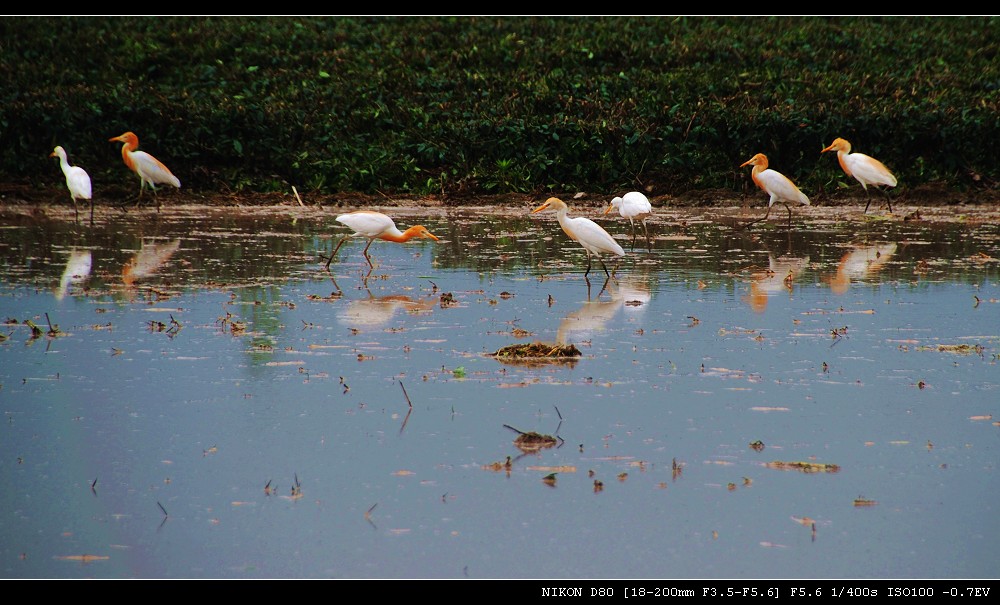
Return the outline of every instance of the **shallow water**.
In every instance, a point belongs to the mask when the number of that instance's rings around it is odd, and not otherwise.
[[[920,221],[850,209],[814,208],[741,230],[742,210],[660,210],[609,281],[597,262],[585,280],[586,257],[549,216],[524,209],[386,208],[401,228],[420,222],[441,239],[371,245],[372,271],[361,254],[365,241],[348,241],[325,272],[324,259],[344,232],[333,211],[299,207],[219,210],[194,206],[99,214],[94,226],[73,224],[72,213],[4,214],[0,235],[0,403],[3,409],[0,575],[10,578],[991,578],[1000,566],[997,506],[1000,227],[975,209],[920,209]],[[504,346],[536,342],[576,345],[580,358],[547,363],[502,363],[492,354]],[[570,214],[591,216],[630,248],[629,223],[583,208]],[[554,436],[553,446],[526,452],[514,444],[521,431]]]

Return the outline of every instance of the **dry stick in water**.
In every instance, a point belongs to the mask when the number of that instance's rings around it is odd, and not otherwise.
[[[165,517],[168,517],[169,516],[167,512],[160,502],[158,501],[157,500],[157,504],[163,513]]]
[[[300,206],[300,207],[304,207],[304,204],[301,199],[299,195],[295,186],[292,186],[293,191],[298,202]]]
[[[407,402],[410,408],[412,408],[412,404],[408,395],[406,391],[405,387],[401,381],[399,381],[399,383],[401,387]]]

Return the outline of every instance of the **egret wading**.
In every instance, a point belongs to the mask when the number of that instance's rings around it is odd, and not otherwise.
[[[160,208],[160,203],[156,191],[156,186],[162,184],[168,184],[180,189],[181,184],[178,178],[161,162],[151,155],[143,151],[138,151],[139,142],[137,136],[131,132],[126,132],[120,136],[111,138],[108,142],[122,142],[123,146],[121,151],[123,160],[126,166],[140,177],[141,185],[139,195],[136,200],[137,205],[141,199],[142,194],[147,184],[152,188],[157,205],[157,212]]]
[[[739,167],[753,166],[751,175],[754,182],[758,187],[769,195],[768,210],[764,217],[748,224],[759,222],[767,219],[771,209],[776,202],[784,205],[788,211],[790,226],[791,222],[791,209],[788,203],[803,205],[810,205],[810,200],[789,178],[779,172],[769,168],[768,159],[765,154],[758,153]]]
[[[92,188],[91,180],[87,172],[82,168],[78,166],[71,166],[68,161],[66,152],[62,146],[56,146],[50,156],[59,158],[61,168],[65,178],[74,206],[77,221],[79,220],[77,199],[89,200],[91,205],[91,222],[93,222],[93,211]]]
[[[613,254],[620,258],[625,256],[624,250],[610,234],[595,222],[584,217],[568,217],[568,205],[558,198],[552,197],[531,212],[533,213],[550,210],[556,213],[558,222],[567,236],[581,245],[587,253],[587,268],[584,276],[587,277],[591,268],[591,261],[593,256],[597,257],[609,279],[611,275],[601,257],[602,253]]]
[[[325,267],[328,269],[331,262],[344,242],[353,237],[363,237],[369,239],[363,253],[371,269],[374,267],[367,250],[376,239],[400,243],[406,242],[416,237],[439,241],[439,238],[434,235],[421,225],[414,225],[401,232],[396,226],[392,218],[380,212],[361,210],[338,215],[335,220],[351,228],[354,232],[343,237],[339,242],[327,260]]]
[[[646,222],[647,218],[652,214],[652,207],[650,202],[646,196],[642,193],[637,191],[631,191],[620,197],[614,197],[604,213],[606,215],[616,208],[620,215],[629,220],[633,236],[631,247],[634,250],[637,233],[635,225],[635,221],[640,221],[647,241],[647,249],[651,248]]]
[[[831,145],[823,149],[821,153],[836,151],[839,164],[847,176],[852,177],[861,183],[866,193],[867,201],[865,209],[866,214],[871,202],[871,193],[867,186],[871,185],[877,189],[885,195],[889,211],[892,214],[890,194],[887,189],[897,186],[897,179],[886,167],[883,163],[876,159],[867,155],[859,153],[851,153],[851,144],[843,138],[836,138]]]

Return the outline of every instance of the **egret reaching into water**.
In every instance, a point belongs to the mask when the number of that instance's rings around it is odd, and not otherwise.
[[[620,197],[614,197],[604,213],[606,215],[616,208],[621,216],[629,219],[633,237],[631,247],[633,250],[634,248],[637,232],[634,224],[637,219],[640,222],[643,228],[647,241],[647,247],[649,247],[649,239],[646,221],[652,212],[652,207],[650,202],[646,196],[642,193],[637,191],[631,191]]]
[[[62,146],[56,146],[50,156],[59,158],[61,169],[65,176],[66,183],[70,193],[73,202],[77,220],[79,220],[77,199],[90,200],[91,206],[91,221],[93,221],[92,183],[88,173],[82,168],[78,166],[71,166],[68,161],[66,152]]]
[[[763,218],[750,223],[760,222],[767,219],[771,209],[776,202],[784,204],[789,213],[789,225],[791,220],[791,209],[788,205],[788,202],[801,205],[810,205],[810,200],[788,177],[768,167],[768,158],[763,153],[758,153],[749,160],[743,163],[740,167],[753,166],[751,176],[756,185],[770,196],[767,212]]]
[[[891,188],[897,186],[897,179],[886,167],[882,162],[865,154],[857,153],[851,153],[851,144],[843,138],[836,138],[831,144],[820,152],[836,151],[839,163],[846,175],[854,178],[861,183],[866,193],[867,199],[865,211],[866,214],[871,202],[871,194],[867,185],[872,185],[885,194],[889,212],[892,213],[891,202],[889,192],[881,187]]]
[[[160,204],[156,191],[156,185],[165,184],[180,188],[181,184],[179,180],[164,164],[148,153],[137,150],[139,143],[137,136],[131,132],[127,132],[119,136],[111,138],[109,142],[122,142],[123,146],[121,151],[123,160],[126,166],[138,175],[141,181],[140,192],[136,202],[140,200],[147,182],[153,191],[157,204],[157,208],[159,212]]]
[[[610,274],[601,256],[602,253],[614,254],[619,257],[624,257],[625,253],[623,249],[608,232],[592,220],[582,217],[571,217],[567,215],[569,209],[566,203],[555,197],[552,197],[531,212],[535,213],[546,210],[552,210],[556,212],[558,222],[565,233],[584,248],[587,253],[588,262],[585,274],[585,279],[591,268],[591,257],[596,256],[610,280]]]
[[[332,252],[325,265],[327,269],[343,243],[353,237],[364,237],[369,240],[363,253],[370,267],[375,268],[368,254],[369,246],[377,239],[400,243],[404,243],[415,237],[431,239],[439,242],[439,238],[434,235],[421,225],[414,225],[401,232],[396,226],[392,218],[380,212],[362,210],[339,215],[335,220],[351,228],[354,232],[343,237]]]

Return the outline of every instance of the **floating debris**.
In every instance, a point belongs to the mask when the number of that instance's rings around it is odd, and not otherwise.
[[[533,432],[522,433],[514,440],[514,444],[523,451],[536,451],[540,449],[554,447],[557,442],[556,438],[549,435],[540,434],[532,431]]]
[[[82,554],[84,555],[74,555],[58,556],[52,557],[56,560],[69,561],[75,561],[83,563],[89,563],[97,561],[102,561],[109,560],[110,556],[98,555]]]
[[[483,469],[497,472],[501,471],[505,471],[509,473],[512,467],[512,460],[510,456],[507,456],[505,462],[494,462],[491,464],[482,466]]]
[[[854,501],[854,507],[866,507],[873,506],[877,505],[877,501],[869,499],[863,498],[856,498]]]
[[[531,343],[508,345],[497,350],[492,355],[501,361],[512,362],[564,362],[569,361],[574,362],[583,355],[574,344],[563,345],[544,343],[536,341]]]
[[[749,444],[749,447],[755,451],[759,452],[765,450],[765,444],[760,440],[755,440]]]
[[[840,468],[837,464],[822,464],[798,461],[794,462],[772,461],[763,465],[767,467],[782,470],[796,470],[807,473],[816,473],[823,472],[834,473],[839,472]]]
[[[919,351],[929,351],[946,352],[965,355],[974,354],[972,353],[982,355],[984,348],[980,345],[970,345],[966,344],[950,345],[941,344],[943,345],[929,346],[920,346],[915,349]]]

